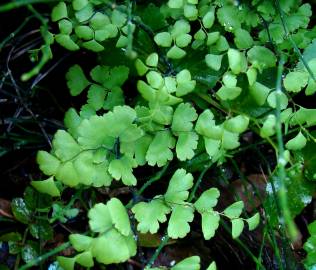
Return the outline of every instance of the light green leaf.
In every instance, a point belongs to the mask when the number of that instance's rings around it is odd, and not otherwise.
[[[165,197],[165,201],[172,206],[174,204],[180,204],[184,202],[184,201],[188,199],[189,194],[188,190],[193,186],[193,177],[191,173],[185,173],[187,172],[183,169],[178,169],[173,175],[169,183],[168,188],[164,196]]]
[[[145,165],[146,163],[146,154],[148,150],[149,146],[152,141],[152,136],[148,135],[144,135],[135,142],[133,142],[133,143],[135,147],[135,159],[138,165]]]
[[[287,142],[285,146],[286,146],[287,149],[292,150],[299,150],[305,147],[307,140],[304,135],[300,132],[296,135],[296,136]]]
[[[67,85],[69,89],[72,96],[76,96],[80,94],[84,89],[88,87],[90,83],[86,78],[86,77],[83,72],[82,68],[78,65],[73,65],[66,74]]]
[[[58,43],[62,46],[68,50],[73,51],[79,50],[80,48],[73,40],[69,35],[61,34],[57,34],[56,36],[55,34],[55,39],[57,43]]]
[[[78,37],[85,40],[89,40],[93,39],[94,35],[94,33],[93,29],[88,26],[80,25],[76,27],[75,28],[75,32]]]
[[[138,75],[142,76],[146,74],[149,69],[140,59],[136,59],[135,64],[135,65]]]
[[[235,239],[239,237],[243,230],[244,226],[244,222],[243,220],[238,218],[239,219],[234,219],[230,222],[232,222],[232,238]]]
[[[309,76],[308,72],[302,71],[295,71],[293,72],[289,72],[286,76],[283,82],[284,82],[284,86],[287,91],[296,93],[301,91],[301,89],[305,87],[307,84]]]
[[[257,70],[255,68],[251,67],[247,70],[247,73],[246,71],[248,81],[250,86],[254,85],[256,83],[257,77]],[[259,101],[260,103],[260,100]]]
[[[253,40],[249,32],[243,29],[240,28],[236,30],[234,34],[235,34],[235,36],[234,41],[238,49],[246,49],[250,48],[253,44]]]
[[[94,40],[89,40],[91,41],[84,42],[82,43],[82,47],[88,49],[86,50],[90,50],[94,52],[100,52],[104,50],[104,47],[98,42]]]
[[[158,167],[164,166],[167,162],[168,161],[173,159],[173,153],[171,150],[174,146],[175,145],[175,141],[170,132],[170,131],[165,130],[167,131],[160,131],[156,133],[154,138],[149,147],[146,156],[146,161],[147,159],[149,166],[153,166],[157,164]]]
[[[241,93],[242,89],[239,87],[230,87],[222,86],[216,93],[216,94],[219,98],[220,99],[224,101],[227,100],[232,100],[238,97]]]
[[[239,218],[239,217],[241,214],[244,207],[244,205],[243,201],[237,201],[226,208],[223,213],[229,218],[232,219]]]
[[[40,181],[32,181],[31,184],[36,190],[42,193],[45,193],[53,197],[58,197],[60,196],[60,192],[55,183],[54,178],[52,175],[51,177],[46,180]]]
[[[105,99],[106,93],[105,89],[102,86],[94,84],[92,85],[91,85],[88,91],[88,98],[87,103],[91,105],[95,110],[97,110],[101,109],[104,103],[104,99]]]
[[[143,98],[148,101],[154,101],[156,98],[156,90],[143,81],[139,80],[137,83],[137,88]]]
[[[177,36],[175,40],[176,44],[179,48],[187,47],[190,43],[192,39],[192,36],[188,34],[182,34],[178,36]]]
[[[274,91],[270,93],[267,99],[268,104],[273,108],[276,108],[277,106],[277,104],[276,99],[279,98],[280,105],[280,109],[283,110],[287,108],[288,104],[288,100],[287,96],[283,92],[279,93],[275,91]]]
[[[157,67],[159,59],[159,57],[157,53],[153,53],[149,55],[146,60],[146,65],[152,67]]]
[[[257,213],[255,214],[251,217],[247,219],[246,218],[246,222],[248,223],[249,230],[251,231],[255,229],[259,224],[260,220],[260,215],[261,214]]]
[[[169,0],[168,3],[169,8],[177,9],[183,7],[183,0]]]
[[[215,122],[213,112],[212,114],[211,110],[207,109],[202,113],[200,114],[195,127],[196,132],[201,135],[204,136],[215,139],[217,139],[221,138],[222,134],[222,132],[218,133],[219,130],[216,130]],[[215,134],[215,138],[214,136]]]
[[[215,19],[215,13],[214,15],[215,11],[213,7],[210,12],[209,10],[204,16],[203,15],[202,22],[204,27],[208,29],[212,27],[214,23]]]
[[[177,20],[172,29],[171,34],[173,38],[175,38],[180,35],[185,33],[189,33],[191,29],[189,22],[185,20],[181,19],[179,20]]]
[[[217,267],[215,262],[216,261],[212,262],[206,270],[217,270]]]
[[[237,84],[237,76],[230,72],[227,72],[223,75],[222,80],[223,82],[226,87],[235,87]]]
[[[80,23],[88,20],[93,16],[94,10],[93,5],[90,3],[85,6],[85,7],[80,10],[74,13],[76,18]]]
[[[67,17],[68,16],[67,7],[65,3],[66,2],[60,2],[53,8],[51,16],[53,22],[55,22]]]
[[[223,27],[225,27],[225,30],[229,32],[233,32],[235,30],[239,29],[241,26],[240,18],[238,13],[238,9],[236,6],[230,5],[223,5],[222,7],[217,10],[217,16],[218,20]]]
[[[54,175],[57,171],[60,164],[60,161],[54,156],[45,151],[39,151],[37,154],[37,155],[36,159],[42,172],[47,175]]]
[[[190,103],[182,103],[177,106],[177,107],[174,113],[171,127],[172,131],[176,134],[178,134],[182,132],[188,132],[192,130],[193,126],[192,122],[196,120],[198,116],[195,110]]]
[[[54,153],[60,160],[65,161],[69,160],[73,158],[78,154],[80,153],[81,149],[80,147],[73,137],[67,132],[63,130],[58,130],[54,136],[54,138],[52,142]]]
[[[208,46],[212,45],[218,41],[220,37],[220,33],[218,32],[210,32],[212,33],[208,33],[207,36],[207,44]]]
[[[80,179],[78,174],[75,168],[74,167],[73,162],[69,161],[60,165],[60,166],[55,176],[55,178],[63,183],[68,186],[72,187],[76,186],[80,183]]]
[[[181,132],[178,138],[176,146],[176,150],[177,158],[182,161],[193,158],[195,153],[194,154],[194,150],[197,148],[198,142],[198,135],[194,132]]]
[[[249,92],[250,90],[250,95],[254,98],[255,102],[260,106],[262,106],[266,101],[271,89],[264,85],[258,82],[255,82],[251,85],[250,83]]]
[[[137,230],[142,233],[146,233],[149,232],[153,234],[157,233],[159,226],[159,222],[163,223],[167,221],[166,215],[170,213],[170,208],[166,205],[161,197],[157,197],[148,203],[144,202],[137,203],[132,209],[132,211],[135,215],[136,220],[138,221]]]
[[[252,63],[253,67],[262,70],[270,67],[274,67],[276,64],[277,59],[276,58],[272,51],[265,47],[261,46],[254,46],[249,50],[247,54],[249,62]]]
[[[241,52],[235,49],[229,49],[227,53],[228,56],[229,66],[232,72],[237,75],[238,74],[247,70],[247,60],[244,54]]]
[[[68,20],[67,19],[63,19],[58,22],[58,26],[61,33],[61,34],[70,35],[73,29],[72,23]]]
[[[263,124],[262,128],[260,130],[260,136],[264,138],[270,137],[271,136],[275,134],[276,117],[275,116],[270,114],[266,119]]]
[[[113,225],[111,215],[108,206],[102,203],[97,203],[89,210],[88,214],[89,220],[89,224],[90,228],[93,232],[97,232],[101,233],[106,232],[110,229],[111,229]]]
[[[91,251],[88,251],[84,252],[75,256],[76,262],[77,263],[87,268],[93,267],[94,265],[93,257]]]
[[[112,13],[111,18],[112,23],[118,27],[123,27],[127,20],[127,14],[125,14],[116,9],[114,9]]]
[[[106,89],[111,89],[115,87],[121,87],[127,79],[128,78],[129,70],[130,69],[125,66],[117,66],[112,68],[107,66],[101,66],[99,65],[97,66],[91,70],[90,74],[93,79],[94,80],[99,83],[103,85]]]
[[[171,270],[199,270],[200,268],[200,257],[198,256],[193,256],[189,257],[176,264],[176,265],[171,268]]]
[[[170,47],[172,43],[172,38],[170,33],[168,32],[163,32],[156,34],[154,38],[154,40],[156,43],[158,45],[162,47]]]
[[[188,205],[177,205],[173,207],[172,213],[169,221],[167,230],[168,236],[174,239],[180,238],[184,238],[190,231],[190,227],[189,222],[192,222],[194,217],[194,210],[192,206]]]
[[[236,148],[239,147],[240,143],[239,142],[239,134],[233,133],[226,130],[224,130],[222,138],[222,147],[225,149],[231,150]]]
[[[240,134],[246,131],[249,123],[249,117],[243,115],[239,115],[237,116],[232,118],[225,121],[224,124],[225,129],[231,132]]]
[[[131,257],[135,255],[136,253],[137,246],[132,234],[128,236],[121,235],[116,229],[110,229],[107,233],[100,236],[94,239],[92,247],[92,253],[98,262],[105,264],[116,264],[121,263],[127,261]]]
[[[162,87],[164,83],[164,80],[162,76],[159,72],[154,71],[150,71],[146,74],[146,78],[150,86],[156,89],[158,89]]]
[[[219,140],[215,140],[210,138],[204,137],[204,142],[206,151],[208,155],[212,158],[218,154],[220,149],[221,141]]]
[[[90,2],[87,0],[73,0],[72,3],[73,9],[77,11],[82,9]]]
[[[91,246],[93,239],[92,237],[87,236],[79,234],[71,234],[69,237],[70,242],[73,248],[77,251],[81,252],[87,250],[89,250]]]
[[[171,59],[179,59],[183,58],[186,54],[186,50],[185,52],[184,50],[180,48],[175,45],[169,49],[167,53],[167,57]]]
[[[219,212],[213,211],[202,212],[202,230],[205,241],[210,239],[214,236],[216,231],[219,226],[220,217],[218,213]]]
[[[205,57],[205,59],[207,66],[211,68],[216,71],[220,70],[221,66],[221,62],[222,62],[223,55],[217,55],[211,54],[207,54]]]
[[[137,180],[133,174],[132,172],[134,167],[135,168],[137,164],[136,163],[133,159],[128,157],[125,155],[119,159],[115,159],[110,162],[108,170],[111,175],[112,175],[114,179],[118,180],[122,179],[122,181],[125,185],[132,186],[133,186],[137,184]]]
[[[312,95],[316,92],[316,82],[314,80],[310,79],[305,91],[305,93],[307,96]]]
[[[108,16],[100,12],[96,12],[89,22],[90,26],[95,30],[101,29],[102,28],[106,25],[110,24],[110,20]]]
[[[75,265],[75,260],[76,260],[75,258],[71,258],[60,256],[57,257],[58,264],[63,268],[61,269],[68,270],[73,270]]]
[[[198,15],[198,10],[195,5],[187,4],[185,5],[184,6],[183,11],[184,15],[187,19],[191,21],[195,21],[197,19]]]
[[[206,212],[210,210],[217,205],[218,199],[220,195],[220,193],[218,189],[216,188],[210,188],[202,193],[198,200],[194,203],[194,205],[197,211],[202,214],[204,212]]]
[[[107,206],[114,226],[122,235],[127,236],[132,233],[129,218],[126,209],[120,200],[116,198],[112,198],[111,200],[107,202]]]

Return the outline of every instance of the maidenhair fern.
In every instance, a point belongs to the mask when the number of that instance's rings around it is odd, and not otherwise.
[[[283,80],[284,91],[278,94],[275,90],[275,75],[277,62],[280,54],[287,54],[287,63],[291,64],[290,57],[295,57],[295,49],[285,35],[283,21],[272,1],[266,1],[182,0],[159,1],[159,7],[154,4],[137,4],[132,1],[126,6],[119,1],[115,3],[107,0],[75,0],[68,2],[60,2],[52,9],[52,21],[57,24],[58,30],[54,35],[55,41],[70,51],[82,49],[100,53],[100,63],[90,71],[78,65],[71,67],[65,76],[71,95],[76,96],[87,91],[87,100],[80,110],[69,109],[65,117],[65,130],[58,130],[53,139],[51,151],[40,151],[36,157],[41,170],[48,178],[42,181],[33,181],[32,185],[39,191],[54,197],[59,197],[66,187],[76,188],[82,186],[86,188],[111,187],[114,181],[122,181],[114,185],[141,187],[135,168],[139,167],[150,168],[162,167],[172,161],[174,165],[170,181],[163,176],[159,181],[168,183],[166,190],[160,190],[150,198],[140,197],[125,206],[117,197],[92,205],[88,213],[90,230],[84,235],[76,233],[70,235],[70,242],[78,254],[71,258],[58,257],[59,264],[66,270],[74,269],[75,263],[88,268],[96,262],[104,264],[123,263],[137,253],[137,233],[155,234],[160,230],[161,224],[166,223],[166,236],[174,239],[183,238],[190,233],[190,224],[197,215],[201,215],[201,230],[205,240],[211,239],[215,234],[222,218],[231,222],[232,238],[238,238],[248,223],[248,230],[254,230],[259,224],[259,213],[243,219],[244,202],[238,201],[221,210],[216,206],[221,194],[218,188],[212,187],[196,194],[200,181],[191,174],[190,167],[182,168],[183,164],[201,156],[210,164],[222,164],[240,145],[240,136],[251,129],[273,146],[277,123],[276,108],[281,108],[281,122],[287,132],[291,127],[296,131],[288,133],[286,145],[287,162],[293,159],[293,154],[304,148],[309,139],[305,129],[316,124],[316,110],[291,105],[291,96],[305,89],[306,95],[312,95],[316,90],[314,78],[316,73],[315,56],[307,62],[310,70],[302,63],[289,67]],[[299,41],[299,48],[306,48],[316,36],[315,31],[307,30],[311,8],[309,4],[301,5],[301,1],[280,1],[280,9],[285,13],[288,30],[293,39]],[[200,257],[193,256],[179,262],[169,269],[200,269]],[[114,62],[109,65],[106,58],[113,53],[117,54],[126,53],[125,65]],[[131,222],[135,218],[137,222],[136,230],[132,230]],[[212,263],[207,270],[216,270],[216,264]],[[146,269],[162,269],[149,265]],[[128,53],[131,48],[134,54]]]

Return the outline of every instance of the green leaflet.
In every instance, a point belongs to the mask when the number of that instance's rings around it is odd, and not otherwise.
[[[190,231],[189,221],[190,222],[192,222],[194,217],[194,212],[193,208],[189,205],[177,205],[173,207],[171,216],[169,221],[167,230],[168,236],[174,239],[181,238],[185,237]]]
[[[135,177],[132,173],[133,168],[137,166],[136,162],[131,158],[127,156],[125,156],[119,159],[115,159],[110,162],[108,172],[112,175],[114,179],[118,180],[121,179],[124,184],[128,186],[132,185],[136,185],[137,181]]]
[[[218,9],[217,13],[217,17],[220,23],[224,28],[225,26],[225,30],[229,32],[233,32],[233,31],[238,29],[242,26],[241,25],[239,18],[239,12],[237,7],[228,5],[226,5]]]
[[[110,229],[107,233],[94,239],[92,247],[92,253],[96,260],[101,263],[106,264],[121,263],[127,260],[136,254],[136,243],[132,235],[127,236],[121,235],[118,231],[114,229]]]
[[[190,257],[189,257],[176,264],[176,265],[171,268],[173,270],[182,270],[186,269],[195,270],[199,270],[200,268],[200,257],[196,256],[192,256]]]
[[[232,71],[234,74],[238,74],[247,70],[247,60],[244,54],[241,52],[235,49],[229,49],[227,53],[228,55],[229,66]]]
[[[125,208],[121,202],[117,198],[112,198],[106,205],[102,203],[98,203],[90,210],[88,215],[89,217],[89,224],[92,231],[101,233],[107,231],[114,226],[122,235],[128,236],[131,232],[129,218]]]
[[[71,234],[69,237],[69,239],[72,245],[77,251],[81,252],[89,249],[91,246],[93,239],[92,237],[87,236],[79,234]]]
[[[298,92],[307,85],[308,80],[309,76],[307,72],[301,71],[295,71],[287,74],[284,80],[284,86],[287,91],[292,92]]]
[[[192,130],[193,126],[192,122],[196,120],[198,116],[194,108],[188,103],[181,103],[181,104],[177,106],[177,108],[174,113],[171,128],[174,133],[188,132]]]
[[[249,230],[251,231],[255,229],[259,224],[260,220],[260,215],[261,214],[257,213],[255,214],[251,217],[247,219],[246,218],[246,222],[248,223]]]
[[[243,201],[240,201],[236,202],[226,208],[223,213],[229,218],[232,219],[238,218],[241,214],[242,211],[244,207],[244,205]]]
[[[51,16],[53,22],[55,22],[67,17],[68,16],[67,7],[65,3],[66,2],[60,2],[53,8]]]
[[[220,70],[222,61],[223,55],[219,55],[207,54],[205,57],[205,61],[208,67],[209,67],[217,71]]]
[[[53,155],[52,155],[45,151],[39,151],[37,154],[37,155],[36,159],[42,172],[47,175],[54,175],[57,171],[60,164],[60,161]]]
[[[161,131],[157,132],[153,140],[150,144],[146,155],[146,159],[149,165],[153,166],[157,164],[157,166],[161,167],[167,163],[167,161],[172,160],[173,156],[173,152],[171,150],[174,146],[175,145],[175,141],[170,132],[168,131]]]
[[[53,177],[51,177],[46,180],[40,181],[32,181],[31,184],[37,191],[48,194],[53,197],[57,197],[60,196],[60,192],[56,185]]]
[[[231,132],[238,133],[242,133],[247,130],[247,129],[249,122],[249,118],[246,116],[240,115],[225,121],[224,125],[225,129]]]
[[[216,270],[217,268],[216,263],[214,262],[212,262],[206,270]]]
[[[217,205],[218,197],[219,199],[220,194],[219,190],[216,188],[212,188],[203,192],[199,198],[194,204],[195,207],[198,212],[202,214],[207,211],[210,210]]]
[[[240,87],[230,87],[222,86],[217,92],[216,94],[220,100],[224,101],[229,100],[233,100],[235,99],[241,94],[242,90]]]
[[[205,241],[210,239],[214,236],[216,231],[219,226],[220,217],[218,213],[219,212],[212,211],[202,212],[202,230]]]
[[[88,215],[89,219],[89,225],[91,230],[95,232],[105,232],[112,228],[112,221],[108,206],[102,203],[98,203],[100,204],[93,205],[95,206],[90,210]]]
[[[296,136],[287,142],[285,146],[286,146],[287,149],[292,150],[299,150],[305,147],[307,140],[304,135],[300,132],[296,135]]]
[[[65,161],[71,160],[73,158],[80,153],[81,149],[81,148],[75,140],[70,134],[63,130],[58,130],[54,137],[52,144],[53,144],[54,153],[60,160]]]
[[[183,169],[178,169],[173,175],[169,183],[168,188],[164,196],[166,203],[171,205],[174,204],[181,204],[186,200],[188,199],[189,194],[188,190],[193,186],[193,178],[192,174],[188,173]]]
[[[249,50],[247,54],[249,62],[253,65],[253,67],[257,68],[258,70],[262,70],[270,67],[274,67],[276,64],[276,58],[272,51],[262,46],[255,46]]]
[[[153,234],[157,232],[159,228],[159,222],[162,223],[167,221],[167,219],[166,215],[171,211],[169,207],[167,207],[161,197],[156,197],[150,202],[149,203],[141,202],[135,205],[132,209],[132,210],[135,215],[135,217],[139,223],[138,222],[137,228],[141,233],[145,233],[149,232]]]
[[[234,219],[230,222],[232,222],[232,238],[234,239],[239,237],[243,230],[244,226],[244,222],[243,220],[238,218],[239,219]]]
[[[66,74],[67,85],[70,90],[70,93],[74,96],[76,96],[80,94],[90,83],[86,78],[82,69],[79,65],[73,65]]]
[[[179,136],[176,145],[176,150],[177,158],[182,161],[186,160],[191,159],[193,158],[195,154],[194,150],[197,148],[198,142],[198,135],[194,132],[181,132]]]

